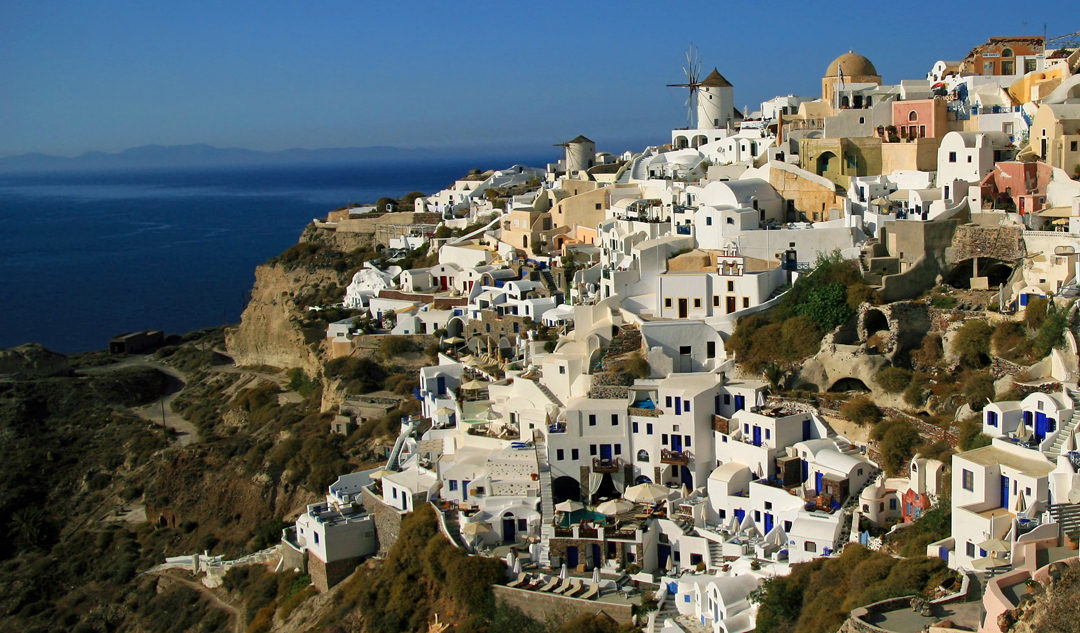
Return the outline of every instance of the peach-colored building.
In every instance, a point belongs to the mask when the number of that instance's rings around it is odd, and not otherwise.
[[[943,99],[921,99],[917,100],[897,100],[893,102],[893,124],[896,128],[901,139],[932,138],[942,138],[949,130],[948,125],[947,102]]]
[[[1052,167],[1045,163],[1033,162],[1004,161],[996,163],[993,171],[982,180],[981,185],[983,199],[990,198],[996,208],[1006,207],[1009,200],[1017,212],[1024,214],[1037,212],[1045,206],[1047,185],[1052,180]]]
[[[987,43],[975,47],[961,63],[960,68],[961,74],[969,74],[989,76],[1022,74],[1036,70],[1035,56],[1043,53],[1045,49],[1045,38],[1040,36],[1024,36],[1020,37],[991,37]],[[1017,58],[1022,58],[1022,65],[1017,65]]]

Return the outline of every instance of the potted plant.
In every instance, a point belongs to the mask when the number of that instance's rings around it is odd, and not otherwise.
[[[1039,583],[1033,578],[1028,578],[1025,582],[1026,592],[1030,594],[1035,592],[1039,586]]]
[[[1073,531],[1066,534],[1066,544],[1069,549],[1074,550],[1078,550],[1080,547],[1080,531]]]

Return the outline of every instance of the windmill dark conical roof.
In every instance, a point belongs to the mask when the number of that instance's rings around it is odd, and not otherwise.
[[[577,143],[595,143],[593,141],[582,135],[580,135],[568,142],[568,144],[572,143],[576,144]]]
[[[731,83],[727,80],[714,68],[712,72],[698,85],[702,87],[733,87]]]

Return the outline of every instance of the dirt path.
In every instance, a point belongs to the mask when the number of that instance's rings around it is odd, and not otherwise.
[[[171,404],[181,392],[186,384],[186,377],[174,368],[163,364],[150,361],[141,356],[133,356],[113,364],[80,370],[83,374],[102,374],[126,367],[143,366],[158,370],[167,376],[169,383],[166,395],[157,402],[145,406],[131,408],[132,412],[153,424],[166,426],[175,430],[177,434],[176,442],[181,446],[186,446],[200,441],[197,427],[172,409]]]
[[[239,609],[232,605],[224,601],[214,592],[200,583],[178,577],[174,575],[162,572],[149,572],[152,574],[168,581],[177,582],[197,591],[209,600],[214,607],[227,611],[233,623],[233,628],[234,633],[242,633],[243,629],[243,622],[242,615]]]

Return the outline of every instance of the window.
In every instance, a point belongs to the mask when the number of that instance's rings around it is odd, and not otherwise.
[[[699,309],[702,307],[702,303],[701,298],[695,296],[694,301],[694,307],[695,309]]]
[[[680,355],[684,356],[688,356],[691,355],[691,346],[680,346]]]
[[[684,400],[684,404],[683,407],[685,412],[690,412],[690,400]]]
[[[771,439],[771,429],[767,428],[765,430],[765,438],[766,440]]]
[[[765,501],[764,506],[766,510],[771,510],[772,508],[772,503],[768,501]]]
[[[809,541],[805,541],[804,546],[804,551],[808,552],[812,552],[817,553],[817,546],[815,542]]]
[[[513,332],[515,333],[519,333],[519,326],[520,326],[519,322],[514,322],[513,325]]]
[[[641,462],[645,462],[649,461],[649,453],[643,449],[638,451],[637,456],[637,461]]]
[[[591,426],[596,426],[596,415],[594,414],[589,414],[588,419],[588,425]]]
[[[916,111],[913,110],[909,112],[908,119],[909,122],[914,122],[918,120],[918,116]]]
[[[706,357],[710,359],[715,358],[715,341],[707,341],[707,348]]]
[[[556,452],[556,460],[559,461],[563,461],[564,459],[564,449],[557,449]]]
[[[998,426],[997,418],[997,414],[994,412],[987,412],[987,423],[989,426],[996,427]]]
[[[667,445],[668,443],[668,434],[662,434],[662,444]]]
[[[759,510],[754,510],[754,519],[757,523],[761,521],[761,517],[760,512]]]
[[[949,152],[949,157],[948,162],[952,163],[956,163],[957,156],[956,152]]]
[[[973,162],[972,160],[972,156],[969,155],[967,158],[967,163],[969,163],[969,164]]]
[[[669,297],[664,299],[664,307],[667,308],[672,308],[672,299]]]
[[[318,532],[314,532],[314,540],[316,544],[319,544],[320,541],[319,534]]]
[[[566,366],[560,365],[559,367],[559,371],[560,375],[565,375],[566,373]]]
[[[600,203],[596,203],[595,205],[595,209],[597,210],[601,210],[602,208],[602,204]]]
[[[743,308],[749,308],[750,306],[750,301],[749,297],[744,297],[743,300]]]
[[[724,394],[723,399],[724,406],[725,405],[730,405],[730,402],[731,398],[730,394]]]
[[[597,445],[593,444],[591,445],[590,446],[590,455],[592,456],[596,456],[597,454]]]
[[[672,407],[672,397],[670,396],[666,396],[665,400],[667,409]]]
[[[489,334],[491,331],[491,324],[489,323],[490,324],[486,324],[486,330]]]
[[[673,430],[674,432],[678,432],[680,429],[679,425],[675,424],[677,425],[673,425]]]
[[[966,553],[968,557],[975,557],[975,544],[969,541],[966,545]]]
[[[614,454],[617,455],[621,455],[621,444],[615,444],[614,447]]]
[[[963,489],[969,491],[973,491],[974,486],[973,483],[973,472],[964,468],[962,471],[962,485]]]
[[[1070,151],[1075,152],[1078,150],[1078,141],[1071,141],[1070,144]]]
[[[890,498],[889,503],[889,509],[892,510],[896,510],[897,508],[897,500],[894,498]]]
[[[720,296],[718,295],[713,295],[713,306],[715,307],[719,307],[720,303]]]
[[[611,417],[611,422],[612,426],[617,426],[619,422],[619,418],[618,414],[612,414]]]
[[[391,488],[392,492],[392,497],[395,499],[399,498],[398,497],[398,490],[395,488]]]
[[[734,221],[732,217],[728,217],[727,219],[726,217],[726,223],[729,224],[734,225]]]
[[[685,437],[684,435],[684,446],[688,448],[691,447],[692,438],[690,435],[686,435]]]
[[[734,285],[734,281],[728,281],[727,284],[727,288],[728,292],[734,292],[735,288]]]
[[[653,424],[651,423],[647,423],[646,426],[646,434],[648,435],[652,435],[653,433]]]
[[[453,492],[458,490],[458,481],[456,480],[449,480],[448,485],[449,483],[449,489],[452,493]]]
[[[634,433],[638,433],[639,431],[639,427],[638,422],[632,422],[632,432]]]
[[[575,448],[571,450],[571,458],[575,461],[579,459],[579,449]]]
[[[708,217],[706,217],[706,224],[707,226],[711,226],[712,224],[712,217],[710,216]]]

